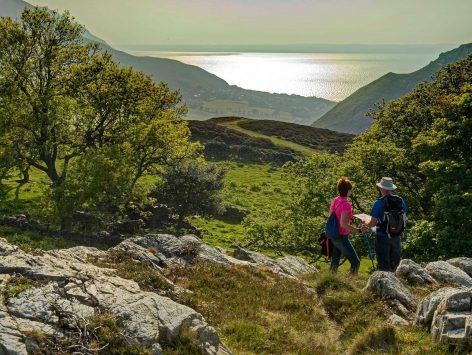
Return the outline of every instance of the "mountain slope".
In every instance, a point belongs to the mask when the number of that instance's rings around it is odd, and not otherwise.
[[[371,109],[375,109],[375,104],[384,101],[395,100],[409,92],[418,84],[425,81],[430,81],[435,73],[444,66],[452,62],[458,61],[472,53],[472,43],[462,45],[456,49],[443,53],[434,61],[417,71],[407,74],[401,74],[389,73],[383,76],[369,84],[359,89],[337,105],[312,124],[312,127],[325,128],[341,132],[358,134],[363,132],[371,125],[372,121],[371,117],[366,117],[366,113]]]
[[[163,81],[168,83],[170,88],[175,90],[179,89],[183,96],[183,101],[189,108],[188,119],[208,119],[215,116],[243,115],[247,117],[272,119],[280,121],[294,122],[308,125],[320,117],[334,106],[335,102],[320,98],[313,97],[309,98],[295,95],[275,94],[244,89],[230,85],[222,79],[198,67],[185,64],[175,60],[150,57],[137,57],[113,48],[99,38],[86,31],[84,37],[88,40],[98,42],[103,49],[111,53],[115,59],[125,66],[130,66],[151,76],[156,82]],[[24,7],[32,7],[27,3],[21,0],[0,0],[0,16],[9,16],[13,18],[18,18],[21,11]]]

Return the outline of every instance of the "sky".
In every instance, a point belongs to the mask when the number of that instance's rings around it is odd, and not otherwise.
[[[66,9],[93,34],[113,45],[273,45],[298,44],[434,44],[443,43],[458,44],[472,42],[472,0],[131,0],[29,0],[30,4],[47,6],[61,11]]]

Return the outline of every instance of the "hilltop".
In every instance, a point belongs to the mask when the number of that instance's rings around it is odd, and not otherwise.
[[[342,152],[348,144],[352,143],[353,135],[291,123],[268,120],[256,120],[243,117],[219,117],[204,121],[189,121],[189,127],[191,131],[193,140],[201,142],[205,148],[204,152],[207,159],[214,160],[233,160],[248,163],[274,163],[279,166],[288,161],[296,161],[317,151]]]
[[[109,52],[121,65],[130,66],[137,70],[149,75],[157,82],[163,81],[167,83],[171,89],[181,91],[183,98],[183,102],[189,109],[188,118],[202,120],[208,119],[216,115],[243,115],[256,118],[269,118],[277,120],[300,123],[308,125],[317,119],[334,106],[335,102],[320,98],[281,94],[273,94],[251,90],[246,90],[233,85],[229,85],[226,81],[196,66],[185,64],[175,60],[151,57],[139,57],[114,49],[104,41],[87,31],[84,36],[87,40],[99,43],[102,49]],[[16,19],[24,7],[32,7],[27,3],[21,0],[0,0],[0,16],[9,16]]]
[[[333,108],[312,124],[312,127],[325,128],[341,132],[357,134],[361,133],[371,126],[373,120],[369,117],[366,117],[367,111],[376,109],[375,104],[395,100],[411,91],[417,85],[422,82],[428,82],[432,80],[434,75],[443,67],[448,64],[459,60],[468,56],[472,51],[472,43],[462,45],[455,49],[441,54],[438,58],[419,70],[408,74],[403,74],[389,73],[383,76],[358,90],[339,103]]]

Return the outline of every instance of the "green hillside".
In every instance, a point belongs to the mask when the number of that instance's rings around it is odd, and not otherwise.
[[[339,103],[333,108],[312,124],[312,127],[325,128],[341,132],[357,134],[361,133],[371,126],[373,120],[369,117],[366,117],[367,111],[376,109],[375,104],[397,99],[409,92],[417,85],[422,82],[431,81],[435,73],[448,64],[459,60],[468,56],[472,51],[472,44],[465,44],[453,50],[441,54],[437,59],[421,69],[412,73],[406,74],[401,74],[389,73],[361,88]]]

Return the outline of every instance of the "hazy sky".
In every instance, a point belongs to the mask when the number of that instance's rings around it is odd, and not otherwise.
[[[42,5],[61,10],[68,9],[74,17],[94,34],[112,44],[282,44],[317,43],[344,44],[360,43],[373,44],[405,44],[464,43],[472,41],[472,0],[130,0],[30,0],[32,5]]]

